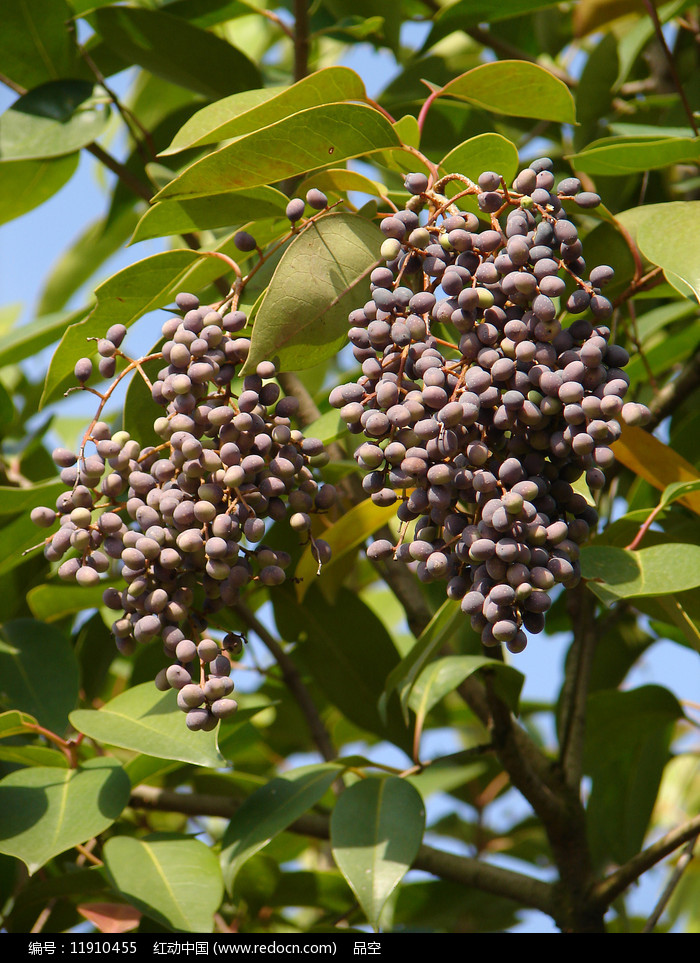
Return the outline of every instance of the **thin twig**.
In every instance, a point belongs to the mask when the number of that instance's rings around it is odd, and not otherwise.
[[[636,855],[595,887],[592,895],[594,900],[604,907],[609,906],[629,886],[655,865],[691,839],[695,839],[700,832],[700,814],[671,831],[646,849]]]
[[[666,58],[670,75],[671,75],[674,85],[680,97],[691,127],[693,129],[695,136],[700,136],[700,132],[695,121],[694,115],[689,103],[677,72],[673,55],[666,42],[656,8],[650,0],[644,0],[644,4],[653,23],[657,38]]]
[[[514,45],[502,39],[494,32],[477,27],[473,27],[464,32],[480,44],[491,49],[503,59],[513,59],[536,64],[546,70],[569,87],[574,89],[578,82],[565,71],[551,64],[540,64],[536,57],[530,55]]]
[[[317,710],[316,706],[293,661],[285,651],[280,643],[265,627],[245,604],[239,601],[232,607],[246,625],[255,632],[273,656],[280,667],[284,681],[297,702],[307,722],[312,738],[323,758],[328,762],[337,758],[337,753]]]
[[[555,914],[554,898],[552,885],[529,877],[523,874],[491,865],[481,860],[456,855],[422,845],[412,865],[414,869],[421,869],[436,876],[513,900],[522,905],[538,909],[550,916]],[[133,808],[181,813],[186,815],[215,816],[233,820],[240,804],[226,796],[205,795],[196,793],[184,794],[171,790],[139,784],[132,791],[129,805]],[[324,840],[330,837],[329,817],[309,811],[286,828],[294,833]]]
[[[679,858],[675,868],[652,913],[642,929],[642,933],[652,933],[658,921],[670,899],[684,872],[687,867],[693,859],[693,851],[697,841],[698,837],[697,835],[690,840]]]
[[[666,384],[652,400],[649,404],[651,419],[646,429],[651,431],[686,400],[700,385],[700,352],[697,352],[686,364],[676,378]]]

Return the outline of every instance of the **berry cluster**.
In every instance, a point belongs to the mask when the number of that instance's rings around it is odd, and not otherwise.
[[[432,185],[423,173],[408,174],[404,184],[411,194],[405,209],[381,221],[383,266],[371,272],[371,300],[350,314],[349,339],[363,372],[356,382],[334,388],[330,397],[351,431],[368,438],[356,451],[365,490],[379,506],[397,502],[402,531],[397,545],[384,538],[369,545],[368,557],[413,563],[420,581],[446,580],[448,597],[458,600],[485,645],[505,644],[515,653],[526,647],[526,631],[540,632],[551,601],[548,592],[558,583],[570,588],[580,579],[579,547],[597,521],[597,511],[573,485],[583,474],[591,492],[604,486],[603,470],[614,461],[609,445],[620,435],[619,415],[628,423],[642,424],[649,415],[644,406],[622,403],[630,381],[622,371],[629,354],[609,341],[612,304],[600,291],[614,274],[608,266],[595,267],[588,276],[576,225],[567,216],[564,201],[589,209],[601,201],[570,177],[555,187],[551,161],[543,157],[519,173],[511,189],[496,172],[484,172],[475,183],[453,174]],[[475,197],[483,219],[458,207],[460,197]],[[449,201],[442,192],[452,180],[464,189]]]
[[[229,655],[241,650],[242,636],[229,632],[221,645],[207,634],[208,618],[224,606],[233,606],[251,582],[273,587],[283,582],[292,557],[263,543],[268,521],[284,519],[310,543],[319,564],[330,558],[328,543],[311,537],[311,513],[328,510],[335,500],[334,486],[317,483],[312,468],[328,460],[322,443],[291,427],[299,403],[292,397],[281,397],[273,363],[260,362],[255,373],[240,380],[236,375],[249,352],[249,340],[239,335],[248,320],[241,310],[220,311],[200,304],[193,294],[180,293],[175,300],[180,311],[163,324],[162,369],[150,387],[153,401],[165,411],[153,424],[162,445],[143,447],[125,431],[112,432],[106,422],[94,419],[77,454],[61,447],[52,453],[68,491],[61,494],[54,509],[36,508],[31,519],[47,528],[60,518],[60,528],[46,540],[44,553],[51,562],[60,562],[59,577],[85,585],[97,585],[102,574],[118,570],[126,585],[123,591],[108,587],[103,595],[106,606],[122,613],[111,626],[121,652],[159,637],[173,663],[155,678],[159,689],[178,689],[177,700],[190,729],[210,729],[237,708],[228,697],[233,688]],[[142,369],[143,359],[129,360],[119,349],[126,330],[117,324],[96,345],[103,361],[121,357],[128,361],[123,373]],[[74,375],[85,389],[93,371],[90,358],[77,362]],[[100,396],[100,413],[108,395]]]

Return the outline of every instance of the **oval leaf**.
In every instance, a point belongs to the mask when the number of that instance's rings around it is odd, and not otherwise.
[[[139,910],[172,930],[189,933],[211,933],[214,927],[214,916],[223,896],[223,883],[217,858],[208,846],[198,840],[184,837],[171,838],[147,837],[139,839],[120,835],[108,840],[104,848],[105,865],[117,891]]]
[[[356,895],[369,921],[376,929],[385,903],[414,861],[422,841],[425,823],[425,812],[421,796],[411,784],[397,777],[370,778],[357,782],[341,794],[331,816],[331,845],[335,861]]]
[[[59,396],[68,385],[75,383],[72,373],[77,358],[96,352],[94,342],[90,343],[86,339],[102,337],[109,326],[119,322],[128,326],[148,311],[172,302],[188,272],[200,259],[196,252],[180,250],[161,253],[137,262],[120,271],[104,282],[96,289],[97,305],[88,318],[71,326],[66,330],[52,359],[46,379],[41,404],[45,405]]]
[[[33,619],[24,618],[5,622],[0,628],[0,702],[34,716],[41,725],[59,734],[64,734],[68,723],[68,715],[78,700],[79,675],[77,662],[71,645],[58,629]],[[50,671],[41,671],[49,659]]]
[[[91,17],[104,43],[131,64],[137,64],[168,81],[186,87],[212,100],[260,84],[260,74],[258,68],[241,50],[214,34],[192,25],[182,18],[160,11],[121,6],[99,9]]]
[[[263,185],[334,163],[387,148],[400,147],[399,140],[388,120],[376,109],[360,104],[332,104],[306,109],[269,126],[238,138],[232,143],[213,152],[193,164],[166,186],[155,198],[161,200],[170,197],[204,196]]]
[[[677,500],[681,499],[688,495],[696,492],[700,492],[700,478],[693,481],[673,483],[665,489],[659,502],[659,506],[666,506]]]
[[[507,183],[511,183],[518,170],[519,157],[517,147],[504,137],[494,133],[484,133],[468,139],[449,152],[442,160],[439,165],[441,173],[461,173],[476,181],[481,173],[488,170],[494,170],[503,176]]]
[[[356,303],[362,303],[368,290],[368,275],[377,264],[382,235],[376,226],[358,215],[341,213],[328,215],[310,224],[290,244],[281,258],[255,320],[249,354],[243,373],[253,372],[259,362],[266,359],[275,360],[280,370],[297,370],[310,367],[335,354],[346,338],[348,312]]]
[[[671,692],[659,686],[651,685],[625,692],[606,690],[593,693],[588,701],[584,759],[585,772],[592,777],[592,790],[587,806],[588,822],[592,847],[599,860],[612,860],[621,864],[634,857],[642,847],[651,816],[664,767],[669,759],[669,749],[674,723],[683,716],[682,708]]]
[[[317,71],[288,88],[276,87],[241,92],[204,107],[193,115],[177,133],[171,144],[160,156],[172,154],[192,147],[215,143],[243,135],[275,123],[301,110],[316,106],[348,100],[364,100],[366,96],[363,82],[355,72],[343,66],[334,66]]]
[[[18,857],[27,865],[30,875],[56,855],[101,833],[117,819],[129,801],[130,781],[119,763],[113,759],[100,757],[89,760],[81,767],[64,770],[57,767],[33,767],[12,772],[0,782],[0,852]]]
[[[33,727],[37,726],[37,720],[32,716],[27,713],[16,710],[11,710],[0,713],[0,739],[33,731]]]
[[[0,118],[0,159],[9,160],[50,158],[73,153],[98,138],[109,121],[109,108],[95,106],[93,99],[93,85],[87,81],[59,80],[40,85],[19,98]]]
[[[696,299],[700,302],[700,245],[687,242],[695,234],[700,216],[700,200],[653,205],[654,211],[649,211],[640,224],[637,235],[637,243],[643,255],[662,268],[669,282],[687,297],[687,289],[678,285],[678,279],[691,288]]]
[[[75,14],[66,0],[13,0],[0,5],[0,34],[2,38],[0,53],[0,72],[25,88],[32,88],[45,81],[78,75],[84,67],[81,63],[72,32],[66,29],[66,24]]]
[[[512,667],[498,661],[479,656],[447,656],[432,663],[423,670],[413,686],[408,703],[417,715],[417,725],[421,726],[429,711],[448,694],[456,689],[464,680],[475,672],[485,667],[494,670],[494,688],[512,710],[517,712],[519,698],[524,679],[523,675]]]
[[[158,202],[145,213],[137,225],[130,243],[134,243],[151,238],[183,234],[188,232],[233,226],[265,217],[283,216],[289,199],[279,191],[270,187],[262,186],[250,190],[179,201],[168,201]]]
[[[677,593],[700,586],[700,546],[690,544],[668,543],[632,551],[611,546],[589,546],[582,549],[581,556],[582,575],[592,581],[590,588],[605,601],[609,601],[623,598],[652,597]]]
[[[566,156],[574,168],[591,174],[620,176],[626,174],[661,168],[673,164],[687,162],[697,162],[700,157],[700,138],[649,138],[645,139],[612,138],[599,141],[593,146],[582,152]]]
[[[442,645],[444,641],[452,635],[455,629],[466,625],[459,604],[453,600],[446,599],[431,619],[410,650],[388,675],[378,705],[383,716],[386,710],[387,701],[395,690],[399,691],[404,720],[408,722],[408,699],[414,682],[434,651]]]
[[[116,581],[101,581],[96,586],[82,586],[76,583],[67,583],[48,581],[33,587],[27,593],[27,603],[35,618],[48,622],[58,621],[70,615],[103,606],[103,592],[108,586],[119,587],[120,583]]]
[[[106,704],[99,710],[75,710],[70,717],[71,724],[80,732],[102,743],[132,750],[163,759],[173,759],[202,766],[220,767],[224,760],[217,748],[216,731],[193,733],[186,727],[183,713],[176,706],[176,691],[160,692],[153,683],[147,682],[129,689]]]
[[[543,67],[536,64],[517,60],[503,60],[478,66],[451,81],[440,92],[440,96],[454,96],[493,113],[567,123],[576,123],[574,100],[566,85]]]
[[[231,821],[224,836],[221,857],[226,888],[231,892],[237,872],[250,857],[261,849],[276,835],[286,829],[320,800],[340,773],[339,765],[323,764],[290,772],[273,779],[246,799]]]

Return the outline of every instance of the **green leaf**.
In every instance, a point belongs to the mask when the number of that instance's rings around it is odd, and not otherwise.
[[[0,745],[0,761],[12,764],[14,766],[34,766],[62,768],[68,768],[68,761],[65,755],[59,751],[42,746],[20,745],[14,745],[8,746]]]
[[[125,208],[113,219],[101,218],[91,223],[83,233],[62,254],[56,261],[44,283],[36,310],[38,316],[62,310],[78,289],[95,273],[108,257],[121,249],[136,225],[138,218],[137,212],[132,208]]]
[[[0,526],[0,575],[6,574],[27,561],[24,553],[34,549],[38,550],[43,547],[45,535],[31,520],[29,514],[23,514],[9,520],[5,518]]]
[[[97,586],[81,586],[76,583],[64,583],[47,581],[30,589],[27,593],[27,604],[36,619],[48,622],[58,621],[69,615],[101,607],[103,603],[102,597],[104,589],[110,586],[121,587],[121,583],[114,581],[101,581]]]
[[[17,735],[33,731],[32,727],[37,726],[37,721],[34,717],[27,713],[16,710],[11,710],[0,713],[0,739],[6,738]]]
[[[380,41],[398,55],[400,48],[400,31],[404,18],[404,12],[401,4],[397,4],[391,0],[324,0],[324,6],[330,15],[332,27],[339,31],[346,27],[348,23],[352,26],[362,21],[380,21],[380,28],[374,42]]]
[[[181,200],[157,202],[143,216],[137,225],[130,243],[135,243],[149,238],[184,234],[188,232],[235,226],[265,217],[284,216],[288,198],[279,191],[270,187],[261,186],[247,191],[231,192],[221,195]]]
[[[117,820],[130,799],[130,783],[120,764],[114,759],[99,757],[87,761],[81,767],[63,770],[57,767],[31,767],[13,772],[0,781],[0,851],[23,860],[31,875],[57,855],[100,834]]]
[[[598,141],[584,151],[566,156],[573,167],[590,174],[605,175],[622,175],[666,167],[671,164],[691,162],[697,163],[700,158],[700,138],[639,138],[633,139],[612,137]]]
[[[250,349],[243,373],[253,372],[259,362],[266,359],[274,360],[280,370],[296,370],[313,366],[336,353],[347,337],[347,315],[353,306],[364,301],[369,290],[367,277],[379,260],[378,255],[382,234],[376,226],[358,215],[341,213],[327,215],[310,224],[292,240],[282,256],[255,319]]]
[[[335,163],[387,148],[400,146],[399,140],[387,119],[374,108],[360,104],[341,103],[308,108],[283,119],[263,129],[244,135],[188,167],[156,196],[157,201],[172,197],[205,196],[260,186]]]
[[[168,4],[168,12],[200,27],[215,26],[226,21],[248,15],[258,9],[251,0],[176,0]],[[96,5],[90,0],[80,0],[80,2],[92,6]]]
[[[379,702],[379,710],[383,717],[386,711],[387,701],[395,690],[399,691],[404,720],[408,722],[408,699],[414,682],[432,655],[464,620],[459,604],[452,600],[446,599],[417,639],[411,649],[401,661],[388,675]]]
[[[665,489],[659,502],[660,507],[667,506],[675,501],[684,497],[690,493],[700,491],[700,479],[694,481],[674,483],[670,485]]]
[[[590,580],[589,588],[604,601],[609,602],[624,598],[661,596],[684,591],[700,585],[700,545],[668,543],[632,551],[611,546],[587,546],[581,550],[581,566],[583,577]]]
[[[118,272],[99,286],[96,291],[97,305],[88,318],[69,327],[65,332],[50,364],[41,401],[42,406],[57,398],[68,383],[74,383],[72,372],[77,358],[94,352],[94,344],[90,345],[86,339],[103,337],[109,326],[119,322],[129,326],[146,312],[171,303],[188,273],[200,258],[196,252],[181,250],[161,253],[137,262]]]
[[[246,799],[231,821],[223,838],[221,858],[226,888],[230,892],[238,872],[245,862],[268,843],[276,835],[286,829],[319,801],[342,772],[342,767],[336,764],[322,764],[291,771],[273,779]]]
[[[22,618],[3,623],[0,627],[0,703],[9,708],[16,708],[35,717],[41,725],[61,735],[65,732],[68,722],[68,715],[78,701],[78,666],[68,640],[56,628],[32,619]],[[48,663],[50,671],[44,669]]]
[[[299,642],[295,653],[325,694],[347,718],[359,726],[406,749],[410,748],[410,732],[403,724],[397,702],[389,705],[385,723],[380,716],[377,705],[386,678],[398,662],[398,654],[388,633],[380,620],[356,594],[342,587],[332,605],[315,586],[306,595],[303,607],[294,600],[290,593],[277,591],[272,599],[276,623],[285,639]]]
[[[396,505],[385,507],[376,506],[370,499],[366,499],[355,505],[336,522],[323,532],[323,538],[331,547],[332,553],[330,561],[323,565],[320,573],[318,573],[318,564],[311,550],[311,544],[307,545],[299,561],[295,573],[297,599],[301,602],[309,588],[313,585],[317,577],[321,577],[344,557],[360,545],[372,534],[388,522],[396,513]]]
[[[12,424],[15,416],[15,408],[11,397],[4,385],[0,383],[0,436],[4,436],[8,427]]]
[[[700,217],[700,200],[650,205],[639,225],[637,233],[637,243],[643,255],[662,268],[669,282],[686,297],[693,296],[700,302],[700,251],[697,244],[688,243],[688,238],[693,237]],[[688,287],[692,290],[692,296],[688,291]],[[700,137],[696,141],[700,146]]]
[[[509,116],[535,118],[563,123],[576,123],[573,97],[565,84],[544,68],[536,64],[517,60],[502,60],[480,65],[452,80],[441,89],[440,96],[451,96],[468,102],[484,110]]]
[[[332,813],[331,822],[331,843],[334,859],[356,895],[370,923],[377,930],[382,911],[389,897],[415,860],[422,840],[425,823],[425,812],[421,796],[411,784],[397,777],[367,778],[352,785],[341,794]]]
[[[125,7],[111,7],[96,11],[91,18],[105,44],[133,64],[137,64],[168,81],[188,88],[211,100],[261,84],[259,69],[242,51],[219,37],[166,12]]]
[[[204,107],[195,113],[178,132],[169,147],[158,156],[166,156],[193,147],[216,143],[256,131],[280,121],[307,108],[350,100],[361,101],[366,98],[364,84],[355,72],[341,65],[320,69],[289,87],[272,87],[256,90],[247,90]]]
[[[593,785],[587,809],[589,831],[592,847],[598,862],[612,860],[620,865],[638,854],[642,846],[656,798],[664,766],[669,758],[669,746],[674,724],[684,714],[675,696],[661,686],[645,686],[631,691],[602,690],[591,695],[588,704],[584,758],[584,770],[592,777]]]
[[[117,891],[139,910],[174,931],[189,933],[212,933],[214,928],[214,917],[223,896],[223,883],[217,858],[210,848],[201,841],[182,836],[169,838],[153,835],[138,839],[127,836],[112,837],[104,846],[104,857],[106,869]]]
[[[217,748],[216,731],[193,733],[186,727],[183,713],[176,706],[176,691],[160,692],[153,683],[144,683],[127,690],[97,710],[77,710],[71,713],[70,722],[77,730],[100,742],[132,750],[164,759],[173,759],[197,765],[218,768],[223,764],[223,759]]]
[[[479,656],[447,656],[432,663],[423,670],[413,685],[408,702],[416,714],[416,724],[420,726],[431,709],[449,693],[453,691],[468,677],[480,669],[487,668],[493,670],[494,688],[512,710],[517,713],[520,692],[524,681],[524,676],[514,668],[498,661]]]
[[[576,114],[579,125],[574,131],[573,143],[576,150],[584,149],[599,134],[608,114],[619,71],[618,40],[613,32],[604,34],[587,58],[576,91]]]
[[[13,329],[6,335],[0,338],[0,367],[13,365],[26,358],[36,355],[40,350],[56,341],[66,331],[67,327],[86,316],[90,308],[84,308],[78,311],[66,312],[59,312],[34,319],[29,323]]]
[[[41,205],[60,190],[72,177],[77,169],[79,161],[79,152],[69,155],[52,159],[7,161],[0,161],[0,224],[4,224],[28,212]]]
[[[665,336],[657,343],[645,350],[644,360],[640,354],[634,355],[626,367],[626,373],[630,380],[630,385],[633,389],[638,384],[647,382],[649,378],[649,371],[657,377],[663,373],[671,370],[676,364],[685,362],[692,354],[700,341],[700,319]],[[693,310],[697,310],[697,306],[688,301],[683,301]]]
[[[531,13],[558,5],[555,0],[510,0],[497,5],[491,0],[458,0],[458,2],[439,8],[433,18],[433,26],[423,46],[424,50],[430,49],[443,38],[456,31],[467,31],[484,23],[494,23]]]
[[[53,506],[57,498],[65,489],[65,485],[59,480],[51,480],[26,488],[7,486],[0,486],[0,516],[27,513],[36,507],[47,506]],[[37,528],[36,533],[40,541],[41,530]]]
[[[518,170],[519,159],[517,147],[503,136],[493,133],[486,133],[475,136],[460,144],[448,153],[439,163],[440,173],[461,173],[476,181],[480,174],[487,170],[493,170],[502,175],[507,183],[511,183]]]
[[[336,440],[347,432],[347,427],[337,410],[333,409],[323,414],[304,429],[305,435],[308,437],[318,438],[326,445]]]
[[[387,195],[387,187],[383,184],[355,171],[342,168],[331,168],[315,172],[296,186],[296,195],[303,198],[307,191],[313,187],[323,191],[329,196],[342,197],[349,192],[358,192],[375,197],[381,197]]]
[[[71,79],[46,82],[23,95],[0,117],[0,157],[4,160],[33,160],[71,154],[98,138],[104,131],[109,121],[109,108],[95,104],[93,83]]]
[[[2,40],[0,51],[0,72],[26,89],[32,88],[48,80],[74,76],[81,72],[81,62],[72,36],[66,29],[66,24],[74,14],[66,0],[12,0],[0,5],[0,33]]]

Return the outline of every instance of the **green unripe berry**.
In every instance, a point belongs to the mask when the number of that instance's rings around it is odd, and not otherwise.
[[[401,244],[396,238],[387,238],[382,244],[380,250],[381,257],[388,261],[393,260],[398,256],[401,250]]]

